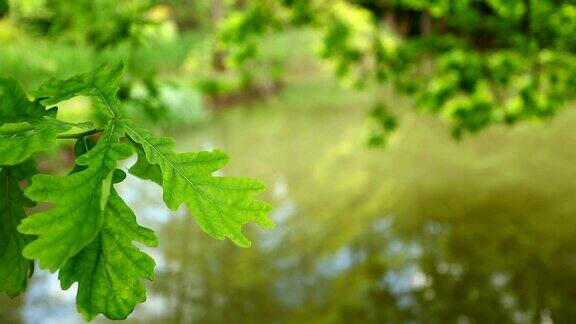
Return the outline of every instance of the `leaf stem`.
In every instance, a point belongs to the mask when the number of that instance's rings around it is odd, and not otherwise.
[[[61,134],[56,137],[59,139],[72,139],[83,138],[83,137],[99,133],[103,132],[103,129],[92,129],[80,133],[66,134]]]

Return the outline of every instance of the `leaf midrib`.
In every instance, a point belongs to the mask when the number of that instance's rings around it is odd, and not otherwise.
[[[111,134],[109,137],[105,147],[105,152],[103,155],[102,162],[103,166],[105,163],[104,161],[108,155],[110,149],[112,137],[113,132],[115,128],[115,123],[112,123],[110,133]],[[98,174],[97,183],[96,181],[97,186],[96,190],[98,190],[98,186],[99,187],[102,192],[104,186],[101,185],[103,177],[103,171],[104,167],[100,167],[99,170]],[[91,197],[90,206],[94,206],[95,204],[95,200],[96,198],[100,199],[100,197],[95,196],[97,195],[92,195]],[[67,250],[66,254],[69,254],[72,249],[73,245],[70,245]],[[104,214],[102,210],[100,210],[100,214]],[[84,248],[91,243],[89,242],[86,246],[82,247]],[[79,252],[83,249],[81,249],[77,252]],[[101,195],[103,194],[103,191],[102,193],[101,191]],[[99,209],[99,205],[98,203],[98,207]]]
[[[169,164],[171,168],[175,170],[180,176],[198,192],[214,206],[218,213],[218,216],[225,220],[219,207],[217,203],[211,198],[207,195],[194,183],[176,166],[163,154],[158,150],[157,150],[155,146],[138,133],[128,125],[124,126],[133,134],[137,136],[147,144],[151,148],[163,159]]]

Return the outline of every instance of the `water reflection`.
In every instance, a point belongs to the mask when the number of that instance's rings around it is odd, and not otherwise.
[[[461,143],[452,141],[444,128],[424,117],[404,116],[404,128],[387,151],[370,151],[363,146],[364,112],[351,109],[367,99],[359,96],[341,95],[330,88],[309,89],[322,99],[312,101],[287,94],[252,109],[238,109],[221,114],[213,123],[179,136],[182,150],[211,146],[227,149],[233,158],[225,174],[248,174],[265,180],[270,188],[265,198],[273,203],[277,228],[268,232],[249,226],[247,230],[254,243],[250,249],[239,248],[228,242],[216,241],[201,232],[184,209],[171,213],[163,206],[158,186],[131,178],[118,189],[135,211],[141,224],[154,228],[160,237],[160,248],[149,250],[158,262],[156,280],[148,285],[149,301],[138,307],[128,322],[221,323],[518,323],[541,322],[568,323],[576,317],[576,169],[576,135],[572,130],[576,115],[568,111],[547,125],[527,125],[511,130],[496,129]],[[13,322],[18,319],[28,323],[77,321],[69,293],[59,294],[53,277],[38,272],[26,297],[14,300],[0,320]]]

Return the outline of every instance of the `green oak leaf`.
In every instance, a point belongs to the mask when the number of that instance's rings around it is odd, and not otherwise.
[[[30,158],[34,153],[56,147],[58,144],[57,138],[58,134],[66,131],[72,127],[69,124],[61,122],[51,118],[46,117],[35,125],[32,129],[14,133],[0,134],[0,165],[16,165]]]
[[[137,143],[133,142],[134,147],[137,154],[137,161],[129,170],[130,173],[142,179],[146,180],[150,180],[162,186],[162,172],[160,168],[157,164],[152,164],[148,161],[144,152],[141,145]]]
[[[251,222],[255,222],[266,228],[271,228],[275,225],[267,216],[271,209],[271,205],[253,198],[256,194],[264,190],[264,185],[257,180],[246,178],[215,177],[211,174],[221,168],[227,163],[228,159],[227,155],[220,151],[192,153],[177,153],[173,151],[174,141],[168,138],[156,138],[149,132],[127,123],[125,132],[133,141],[141,145],[150,164],[159,166],[162,172],[163,198],[168,207],[174,210],[178,208],[182,203],[186,203],[201,228],[216,239],[229,238],[238,245],[246,247],[250,245],[250,241],[242,234],[241,229],[244,224]]]
[[[17,81],[13,79],[0,78],[0,165],[16,165],[28,159],[36,152],[43,150],[49,149],[57,145],[57,135],[71,128],[67,123],[59,122],[53,118],[56,110],[46,110],[40,103],[29,101],[24,91]]]
[[[42,104],[47,106],[51,106],[76,96],[84,95],[92,98],[94,107],[109,118],[113,118],[120,115],[120,102],[116,96],[121,80],[123,69],[123,63],[113,65],[103,65],[93,71],[64,80],[52,79],[46,82],[34,93],[36,97],[40,99]]]
[[[37,102],[29,101],[24,91],[18,82],[11,78],[0,78],[0,126],[7,123],[12,123],[27,122],[33,120],[41,120],[47,113],[46,109]]]
[[[142,252],[132,244],[132,241],[139,241],[151,247],[157,245],[157,238],[152,231],[137,224],[135,216],[131,210],[123,201],[117,193],[112,189],[103,217],[103,226],[94,240],[66,263],[59,273],[62,289],[68,289],[74,282],[78,282],[77,303],[77,309],[88,321],[100,313],[111,319],[125,319],[133,310],[136,304],[144,302],[146,298],[146,290],[140,279],[144,278],[153,280],[155,263],[151,257]]]
[[[35,201],[43,201],[50,202],[55,205],[52,209],[26,218],[18,228],[21,233],[27,234],[38,235],[38,238],[25,247],[23,253],[25,257],[39,260],[41,268],[53,271],[63,266],[66,261],[86,246],[94,239],[102,225],[103,219],[102,214],[107,202],[112,182],[112,177],[118,161],[129,157],[133,152],[132,148],[125,144],[120,144],[119,140],[123,133],[122,124],[111,121],[107,126],[100,140],[92,150],[77,159],[77,164],[87,166],[85,170],[65,176],[37,175],[32,178],[32,184],[26,191],[26,196]]]
[[[22,174],[29,172],[18,166],[13,167],[3,167],[0,171],[0,261],[0,291],[5,291],[11,298],[25,290],[27,279],[33,270],[33,261],[26,259],[22,256],[22,250],[29,241],[30,237],[22,234],[17,231],[17,226],[25,216],[24,208],[34,206],[33,202],[29,200],[24,196],[19,184],[19,180],[23,179]]]

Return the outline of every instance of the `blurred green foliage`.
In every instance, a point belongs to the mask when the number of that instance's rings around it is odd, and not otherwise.
[[[8,14],[9,10],[9,4],[8,0],[0,0],[0,18],[2,18]]]
[[[158,22],[151,14],[147,14],[153,3],[148,0],[132,0],[119,2],[112,0],[84,0],[74,1],[47,0],[43,1],[23,1],[15,2],[12,15],[15,19],[23,22],[28,29],[38,34],[53,37],[63,38],[72,42],[84,44],[90,44],[100,48],[115,44],[127,39],[143,37],[147,27]]]
[[[223,0],[214,1],[134,0],[120,2],[109,0],[82,1],[42,0],[22,0],[12,2],[9,22],[1,21],[0,42],[13,42],[14,38],[36,40],[32,35],[41,36],[59,44],[47,50],[74,57],[71,61],[81,61],[85,58],[60,47],[66,44],[79,44],[99,53],[116,51],[113,56],[125,57],[129,79],[124,94],[130,94],[132,82],[145,85],[150,96],[147,115],[159,116],[168,108],[159,106],[159,87],[164,86],[157,80],[158,68],[137,55],[154,43],[152,51],[166,49],[163,53],[152,53],[161,66],[166,60],[195,74],[194,83],[206,96],[225,102],[240,96],[274,92],[282,87],[287,57],[268,36],[300,26],[312,27],[317,33],[319,54],[345,83],[356,89],[393,89],[411,98],[417,109],[438,115],[449,122],[455,137],[477,132],[493,124],[511,125],[524,120],[538,120],[552,116],[571,99],[576,80],[576,39],[576,4],[568,0],[483,0],[479,1],[403,0]],[[197,42],[199,53],[184,59],[190,52],[189,42],[178,37],[178,29],[207,36]],[[375,99],[374,110],[387,106],[388,119],[394,118],[396,104],[382,95]],[[20,60],[18,53],[10,54],[10,46],[1,53],[8,68],[30,64]],[[384,128],[371,136],[370,143],[385,143],[391,133],[389,123],[380,123]],[[31,62],[41,69],[49,69],[51,64]],[[215,28],[219,31],[215,38],[210,34]],[[49,52],[37,55],[50,57]],[[296,39],[292,47],[300,46]],[[172,46],[162,47],[172,41]]]
[[[274,1],[256,0],[250,2],[250,7],[236,10],[223,25],[221,36],[237,65],[241,65],[255,55],[257,38],[290,25],[310,25],[317,29],[321,37],[320,56],[329,61],[338,76],[358,88],[391,86],[398,91],[412,97],[417,108],[440,115],[449,122],[456,137],[481,130],[492,124],[514,124],[520,121],[547,118],[563,107],[566,102],[572,99],[576,82],[576,40],[570,36],[576,34],[576,5],[573,1],[531,0],[442,1],[438,0],[384,0]],[[385,142],[384,135],[390,133],[384,130],[378,142]],[[386,104],[394,106],[393,101]]]
[[[120,95],[133,114],[142,120],[159,126],[176,125],[189,125],[205,119],[202,101],[197,99],[197,90],[173,80],[173,75],[177,73],[188,57],[191,49],[200,42],[200,34],[179,35],[175,23],[171,18],[172,9],[161,3],[146,0],[116,1],[102,0],[90,1],[24,0],[14,1],[9,18],[0,21],[0,43],[3,47],[0,53],[0,73],[18,78],[28,88],[36,87],[44,80],[50,77],[67,77],[83,70],[93,69],[103,63],[122,60],[126,62],[127,76],[121,84]],[[165,97],[166,92],[174,93],[176,88],[180,96],[187,96],[190,103],[189,109],[182,115],[182,109],[170,104]]]
[[[230,245],[222,245],[189,232],[198,230],[184,217],[163,225],[160,235],[171,239],[163,248],[167,264],[153,289],[164,298],[174,298],[174,303],[154,320],[159,322],[184,321],[207,323],[241,322],[247,323],[528,323],[546,321],[568,324],[575,315],[572,304],[576,274],[576,223],[573,179],[576,173],[576,151],[567,148],[576,140],[576,132],[571,131],[576,115],[576,109],[559,112],[559,118],[542,125],[525,123],[511,129],[494,127],[461,142],[453,141],[440,121],[433,117],[414,114],[407,99],[394,98],[401,109],[398,113],[404,122],[387,150],[366,150],[361,142],[366,132],[364,111],[354,108],[371,105],[373,93],[342,90],[322,66],[298,71],[298,81],[288,85],[278,100],[269,100],[225,112],[210,125],[182,135],[190,148],[208,142],[223,146],[240,159],[230,167],[232,172],[248,172],[266,180],[270,185],[269,199],[277,206],[274,216],[280,226],[270,234],[254,229],[253,235],[260,237],[251,249],[239,251]],[[143,311],[134,321],[149,318]]]
[[[481,131],[494,124],[509,125],[552,117],[572,98],[576,83],[576,5],[573,1],[529,0],[227,0],[155,0],[115,1],[13,0],[7,16],[0,3],[0,27],[0,74],[17,77],[29,90],[51,76],[66,77],[108,61],[126,60],[128,75],[119,92],[132,116],[172,131],[180,122],[205,120],[204,102],[214,99],[230,106],[237,96],[252,97],[261,88],[278,88],[297,71],[308,81],[289,85],[286,101],[266,100],[256,112],[246,109],[219,115],[219,120],[198,129],[212,136],[193,135],[185,141],[199,147],[222,141],[233,148],[232,155],[243,159],[251,173],[265,173],[269,183],[288,183],[291,195],[278,201],[279,209],[297,208],[297,216],[281,224],[281,232],[288,232],[281,245],[268,249],[267,238],[246,252],[200,238],[191,246],[190,230],[180,222],[167,223],[165,255],[182,266],[159,271],[166,283],[153,288],[169,298],[178,295],[171,319],[182,321],[190,318],[217,323],[239,319],[270,321],[280,318],[301,322],[350,321],[381,322],[385,319],[439,322],[468,320],[480,322],[514,322],[521,315],[535,322],[548,314],[556,322],[567,322],[575,316],[572,309],[574,272],[572,204],[573,153],[564,148],[572,143],[571,115],[565,115],[549,130],[519,127],[508,135],[498,129],[469,140],[466,147],[444,140],[434,120],[407,114],[402,110],[415,109],[447,120],[455,137]],[[358,96],[341,90],[300,56],[312,47],[344,84],[364,92]],[[367,132],[370,145],[381,146],[405,123],[411,128],[397,132],[397,144],[382,155],[353,145]],[[413,276],[414,267],[426,277],[425,285],[398,292],[393,275]],[[321,269],[341,261],[343,255],[357,260],[342,272],[328,275]],[[371,106],[368,131],[357,108]],[[400,201],[397,208],[389,208],[395,197]],[[138,208],[156,210],[148,204]]]

